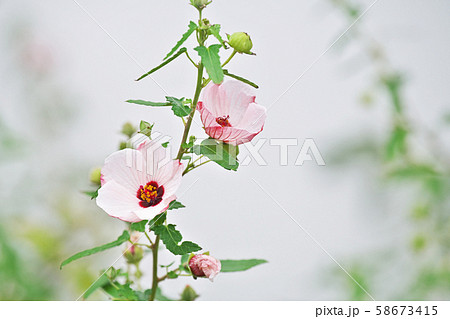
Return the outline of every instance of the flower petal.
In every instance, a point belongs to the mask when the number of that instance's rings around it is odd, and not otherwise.
[[[145,220],[143,219],[148,220],[153,219],[156,215],[160,214],[165,211],[166,211],[172,201],[176,199],[176,196],[172,196],[164,197],[162,201],[157,205],[148,207],[136,212],[136,214],[140,219]]]
[[[250,103],[247,109],[240,122],[235,125],[235,127],[244,129],[251,133],[258,133],[262,131],[266,118],[266,108],[256,103]]]
[[[100,188],[98,192],[98,196],[96,200],[97,205],[101,208],[108,214],[111,216],[127,222],[137,222],[143,219],[136,215],[145,208],[139,207],[139,199],[126,188],[114,181],[109,181]]]
[[[144,160],[140,151],[130,149],[126,149],[119,151],[112,154],[106,158],[105,163],[101,171],[102,175],[102,184],[104,185],[111,181],[114,181],[126,188],[129,192],[137,191],[140,185],[144,185],[147,181],[147,175],[143,166]]]
[[[246,111],[249,104],[255,101],[255,97],[252,93],[252,90],[246,85],[238,81],[227,81],[218,85],[211,82],[203,91],[202,100],[205,108],[207,108],[214,118],[230,115],[230,125],[234,125],[239,122]]]

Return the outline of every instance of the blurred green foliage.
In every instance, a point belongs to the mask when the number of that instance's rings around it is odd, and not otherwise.
[[[386,114],[391,124],[390,133],[381,140],[371,137],[367,139],[353,142],[352,147],[344,149],[334,156],[334,165],[348,165],[361,156],[374,167],[383,178],[382,183],[387,187],[393,186],[398,191],[407,191],[410,196],[405,211],[410,211],[403,223],[411,235],[408,246],[403,248],[409,261],[407,266],[409,271],[398,274],[403,279],[404,285],[401,290],[390,295],[382,295],[381,299],[448,299],[450,293],[450,159],[441,153],[442,146],[436,144],[436,137],[443,133],[438,124],[431,131],[419,124],[421,119],[412,117],[405,102],[404,95],[406,82],[401,72],[392,67],[382,46],[361,29],[360,25],[354,25],[350,33],[352,39],[364,49],[364,53],[371,59],[377,80],[376,85],[366,90],[360,102],[373,104],[373,95],[387,96],[390,104],[386,108]],[[401,259],[405,258],[400,252],[396,261],[384,261],[387,257],[374,259],[369,256],[359,256],[358,260],[365,259],[365,263],[378,265],[377,269],[362,272],[363,267],[353,267],[351,273],[358,282],[376,297],[379,273],[386,273],[394,267],[403,267]],[[346,0],[331,0],[352,22],[357,19],[361,11],[354,1]],[[350,279],[348,297],[354,300],[365,300],[369,297]],[[427,156],[420,155],[418,148],[427,150]],[[426,143],[420,142],[420,137],[425,139]],[[391,248],[387,246],[385,256]],[[394,214],[402,213],[397,210]],[[446,115],[442,119],[445,123]]]

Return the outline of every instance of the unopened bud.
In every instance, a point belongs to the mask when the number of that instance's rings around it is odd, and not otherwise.
[[[236,51],[239,53],[243,53],[253,55],[255,54],[250,51],[252,49],[253,45],[250,37],[247,33],[243,32],[236,32],[231,35],[231,36],[227,34],[228,40],[229,45]]]
[[[138,246],[134,245],[131,245],[124,253],[124,255],[127,261],[127,263],[132,264],[136,264],[140,262],[142,260],[143,256],[144,253],[142,248]]]
[[[186,286],[183,291],[181,295],[181,301],[193,301],[199,296],[195,291],[190,285],[186,285]]]
[[[190,0],[191,5],[195,7],[199,10],[203,10],[206,6],[212,2],[211,0]]]
[[[220,261],[211,256],[203,254],[195,255],[189,259],[189,267],[194,277],[206,277],[212,281],[215,276],[219,273],[221,269],[221,265]]]
[[[101,186],[101,168],[95,168],[91,170],[90,175],[90,180],[93,184]]]

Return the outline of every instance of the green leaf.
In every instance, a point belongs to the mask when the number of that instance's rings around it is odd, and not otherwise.
[[[152,291],[151,289],[148,289],[143,292],[139,291],[134,291],[134,292],[138,298],[139,301],[148,301]],[[158,286],[155,296],[155,300],[160,301],[173,301],[173,299],[169,298],[162,294],[162,292],[160,288]]]
[[[184,117],[190,114],[191,108],[187,105],[185,105],[185,103],[184,98],[178,99],[174,97],[171,97],[167,96],[166,98],[168,102],[172,106],[172,110],[175,115],[179,117]]]
[[[89,287],[83,295],[83,299],[85,300],[86,299],[93,293],[100,288],[110,283],[110,281],[106,274],[103,274],[100,278]]]
[[[126,301],[139,301],[140,299],[138,293],[131,288],[129,283],[127,284],[121,284],[116,281],[112,284],[110,281],[110,283],[103,286],[102,289],[108,294],[115,300]]]
[[[185,206],[181,203],[175,200],[173,200],[169,205],[168,209],[166,210],[173,210],[183,208],[185,208]]]
[[[202,64],[204,65],[209,76],[214,83],[219,84],[223,81],[224,75],[221,65],[219,51],[222,46],[221,44],[210,45],[207,49],[205,46],[199,46],[195,48],[201,58]]]
[[[128,231],[124,231],[120,237],[116,240],[110,243],[80,252],[70,257],[62,262],[60,266],[60,270],[64,266],[74,261],[83,257],[89,256],[96,253],[119,246],[130,239],[130,235],[129,235]]]
[[[145,227],[148,223],[150,221],[146,220],[144,220],[139,222],[133,223],[130,224],[130,228],[132,231],[145,232]]]
[[[221,264],[221,272],[233,272],[244,271],[261,264],[266,263],[267,263],[267,261],[262,259],[248,259],[246,260],[220,260]]]
[[[87,195],[92,199],[90,200],[97,198],[98,196],[98,191],[100,188],[100,187],[98,188],[94,191],[84,191],[83,193]]]
[[[189,241],[185,241],[180,244],[179,243],[182,239],[181,233],[175,229],[175,225],[170,224],[168,225],[159,225],[154,227],[153,230],[156,234],[160,236],[167,249],[171,252],[176,255],[183,255],[192,252],[198,251],[202,249],[201,247],[194,243]]]
[[[152,220],[150,220],[148,224],[149,224],[151,230],[153,230],[153,227],[160,225],[162,225],[166,219],[166,214],[165,212],[155,216]]]
[[[204,155],[221,166],[228,170],[232,170],[237,171],[239,164],[237,159],[237,155],[239,151],[238,147],[218,141],[212,138],[208,138],[203,141],[200,145],[194,145],[193,150],[196,155]]]
[[[189,253],[188,254],[182,255],[180,261],[179,270],[182,271],[187,272],[185,273],[191,274],[191,271],[188,265],[188,262],[192,254],[193,255],[195,254]]]
[[[182,36],[182,37],[171,50],[165,57],[163,60],[165,60],[171,56],[189,37],[197,28],[197,24],[192,21],[190,21],[188,28],[188,29]]]
[[[151,124],[145,121],[141,120],[140,125],[140,132],[138,133],[141,133],[151,138],[151,134],[154,124]]]
[[[162,147],[167,148],[169,144],[169,142],[163,142],[165,143],[161,143]]]
[[[174,271],[170,271],[167,273],[167,277],[171,279],[174,279],[178,277],[178,274]]]
[[[136,81],[138,81],[142,79],[160,69],[175,59],[179,56],[187,51],[187,49],[185,48],[181,48],[177,53],[159,65],[148,72],[137,79]]]
[[[253,82],[242,77],[229,73],[228,70],[224,69],[223,71],[224,75],[228,76],[235,79],[247,84],[255,88],[259,88],[259,86]]]
[[[221,26],[220,24],[214,24],[209,28],[209,32],[219,41],[224,48],[226,48],[225,42],[224,41],[220,34]]]
[[[125,102],[141,105],[148,106],[159,107],[166,106],[170,106],[170,103],[166,102],[154,102],[142,100],[128,100]]]
[[[406,154],[407,150],[407,142],[408,130],[400,126],[396,126],[393,131],[385,147],[385,155],[387,160],[393,160],[397,155],[401,155]]]

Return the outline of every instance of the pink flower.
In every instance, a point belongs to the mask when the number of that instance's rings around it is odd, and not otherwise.
[[[210,137],[230,144],[237,145],[251,141],[256,135],[262,131],[266,117],[266,108],[254,102],[256,98],[248,86],[238,81],[228,81],[218,85],[211,82],[204,90],[197,109],[200,113],[202,122],[206,132]]]
[[[151,218],[167,210],[170,202],[176,199],[175,193],[181,182],[183,166],[178,160],[167,159],[166,150],[159,144],[151,141],[145,136],[145,141],[136,149],[125,149],[114,153],[107,158],[101,172],[101,181],[102,185],[98,192],[97,205],[111,216],[129,222],[136,222]]]
[[[198,254],[193,256],[189,261],[189,266],[193,275],[196,277],[206,277],[213,281],[213,278],[219,273],[221,269],[221,265],[220,261],[211,256],[202,254]]]

